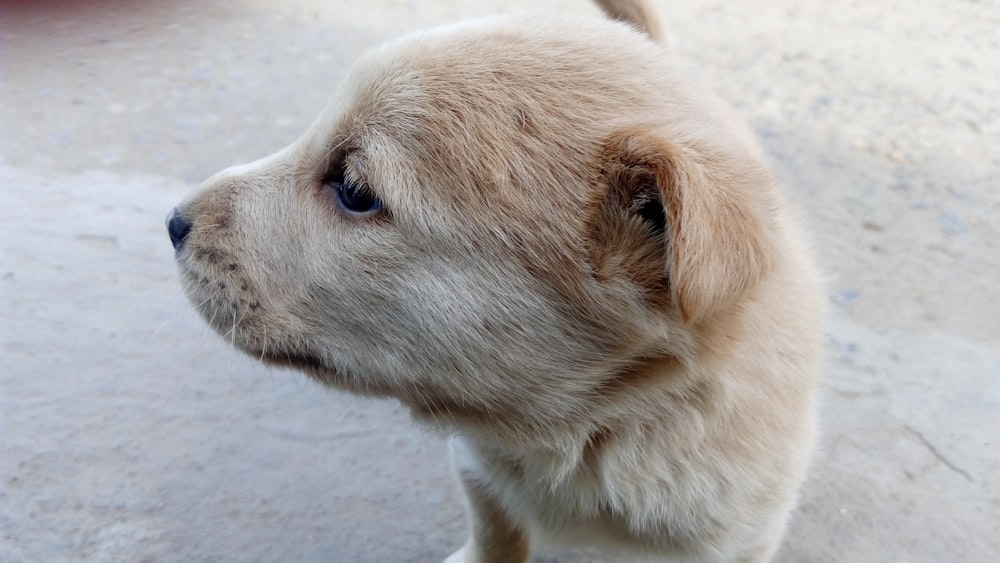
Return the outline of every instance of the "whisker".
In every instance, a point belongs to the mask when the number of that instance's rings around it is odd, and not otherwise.
[[[237,312],[235,309],[233,312],[233,318],[232,327],[229,333],[231,345],[235,346],[235,332],[237,328]]]
[[[214,321],[219,311],[219,307],[212,307],[212,315],[208,323],[208,325],[214,328]],[[205,299],[206,300],[202,302],[202,306],[203,305],[208,302],[211,298],[210,297]]]
[[[250,377],[242,388],[240,392],[245,393],[254,382],[257,376],[258,370],[254,370]]]
[[[263,333],[262,340],[261,352],[260,356],[259,361],[263,362],[265,355],[266,355],[267,341],[266,324],[262,329]]]
[[[168,318],[162,322],[159,326],[152,331],[151,336],[155,337],[160,335],[163,330],[173,319]]]

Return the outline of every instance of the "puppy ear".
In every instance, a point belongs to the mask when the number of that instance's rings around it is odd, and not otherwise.
[[[769,272],[773,253],[766,222],[773,212],[768,204],[770,191],[759,183],[771,181],[755,161],[746,171],[731,166],[733,155],[689,148],[647,131],[632,131],[613,136],[606,146],[603,172],[609,191],[604,203],[641,220],[647,227],[647,241],[657,244],[657,254],[643,259],[658,261],[655,265],[666,279],[671,302],[678,308],[686,325],[695,325],[734,306]],[[607,241],[606,234],[599,237]]]

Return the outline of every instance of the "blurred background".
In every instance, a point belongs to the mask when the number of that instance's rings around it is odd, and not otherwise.
[[[583,0],[317,2],[312,0],[114,1],[0,1],[0,453],[0,561],[439,561],[464,542],[467,526],[442,439],[414,427],[400,406],[324,390],[296,373],[271,370],[239,355],[203,325],[182,295],[163,223],[166,213],[201,181],[223,167],[257,159],[293,141],[322,109],[334,87],[357,55],[401,33],[470,17],[529,9],[599,14]],[[830,314],[821,449],[778,561],[994,561],[1000,549],[1000,60],[1000,5],[991,0],[709,2],[677,0],[661,5],[674,49],[689,72],[715,89],[747,116],[813,236],[818,260],[828,279]],[[558,561],[605,561],[587,553],[559,554]]]

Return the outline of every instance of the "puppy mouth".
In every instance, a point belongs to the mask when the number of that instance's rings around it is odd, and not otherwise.
[[[234,347],[254,359],[273,367],[296,369],[318,377],[316,374],[335,372],[317,356],[305,351],[289,351],[282,346],[280,340],[267,337],[268,331],[261,328],[268,323],[262,316],[263,310],[257,302],[246,303],[242,300],[235,300],[217,296],[197,302],[198,296],[195,292],[190,298],[197,303],[196,309],[203,318],[220,336]]]
[[[304,335],[283,326],[276,326],[266,304],[260,300],[257,285],[247,272],[243,264],[231,258],[231,253],[210,245],[201,245],[189,241],[175,254],[186,295],[204,321],[231,346],[267,366],[298,371],[324,384],[351,387],[354,379],[341,368],[334,367],[303,346]]]
[[[331,372],[334,371],[326,365],[318,358],[312,355],[306,354],[295,354],[279,352],[254,352],[250,350],[246,350],[248,354],[255,357],[265,364],[274,367],[295,369],[303,371],[310,374]]]
[[[350,373],[329,365],[314,355],[306,353],[302,354],[296,353],[274,352],[254,353],[248,349],[244,351],[268,366],[284,369],[289,369],[303,373],[318,382],[324,385],[375,396],[384,396],[389,393],[385,390],[354,378]]]

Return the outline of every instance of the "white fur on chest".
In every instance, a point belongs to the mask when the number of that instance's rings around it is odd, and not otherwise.
[[[509,517],[531,533],[532,543],[552,547],[587,546],[629,552],[637,558],[645,554],[662,558],[668,552],[674,561],[701,561],[727,558],[723,546],[730,542],[705,542],[705,537],[717,534],[719,522],[734,499],[725,489],[725,485],[711,479],[708,472],[687,460],[666,460],[661,452],[647,452],[648,457],[621,455],[623,448],[612,446],[603,458],[584,460],[585,443],[576,453],[536,452],[516,454],[481,448],[461,438],[451,440],[455,466],[464,479],[477,479],[487,488],[508,513]]]

